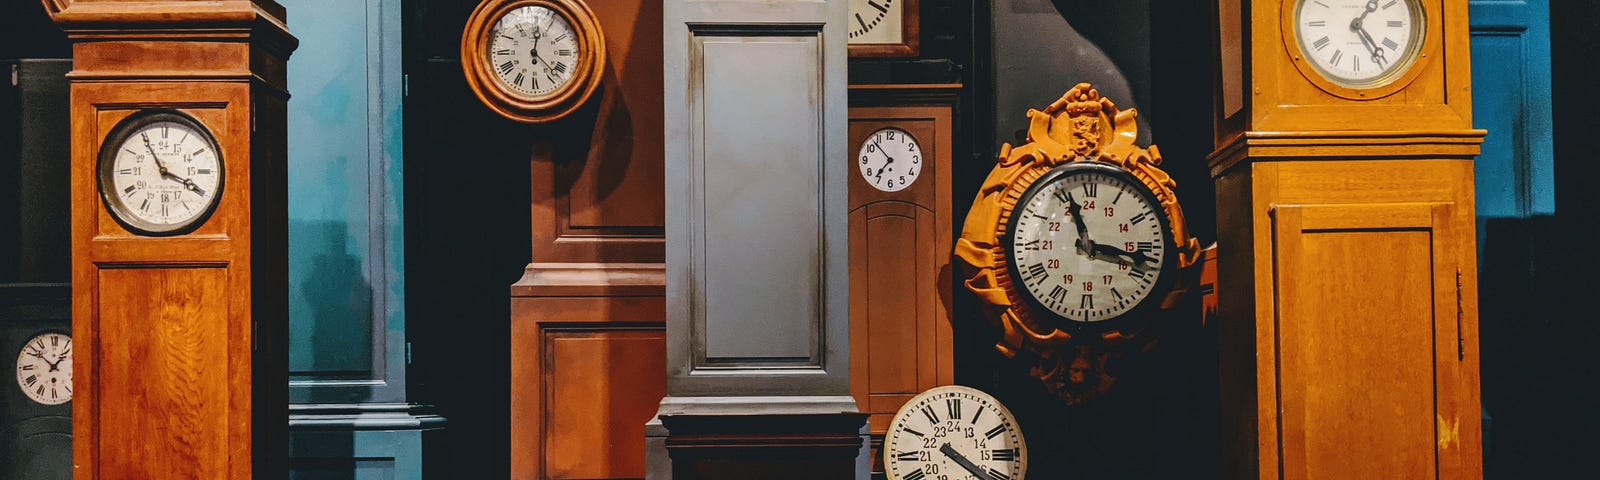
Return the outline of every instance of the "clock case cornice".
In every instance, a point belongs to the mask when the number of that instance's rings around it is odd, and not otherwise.
[[[1412,135],[1419,143],[1454,142],[1436,139],[1482,136],[1481,130],[1472,130],[1469,49],[1470,43],[1466,6],[1442,0],[1420,0],[1428,24],[1421,53],[1409,72],[1401,74],[1391,83],[1367,89],[1342,88],[1316,75],[1313,68],[1304,64],[1285,15],[1291,15],[1297,0],[1258,0],[1238,2],[1240,12],[1217,11],[1217,15],[1242,15],[1242,78],[1239,85],[1224,86],[1219,68],[1214,79],[1215,144],[1220,146],[1212,157],[1213,171],[1228,150],[1261,144],[1267,138],[1280,139],[1323,135],[1347,139],[1367,135],[1378,139]],[[1224,88],[1242,89],[1243,108],[1231,113],[1223,111]],[[1336,145],[1349,141],[1329,139],[1325,144]]]

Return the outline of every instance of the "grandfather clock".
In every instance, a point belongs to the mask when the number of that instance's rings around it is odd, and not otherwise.
[[[297,43],[284,24],[285,10],[272,0],[154,1],[44,0],[45,7],[74,43],[74,66],[70,73],[73,330],[74,476],[80,478],[284,478],[287,459],[285,133],[285,62]]]
[[[1478,478],[1482,477],[1474,234],[1473,159],[1486,132],[1472,129],[1467,9],[1466,0],[1226,0],[1219,2],[1220,54],[1216,146],[1208,162],[1217,185],[1219,273],[1218,283],[1224,478]]]

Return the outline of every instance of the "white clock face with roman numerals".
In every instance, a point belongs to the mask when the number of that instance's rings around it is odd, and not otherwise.
[[[1039,305],[1073,322],[1094,322],[1115,319],[1144,302],[1154,291],[1168,256],[1164,214],[1145,187],[1128,174],[1108,165],[1075,164],[1061,167],[1040,177],[1021,197],[1012,213],[1008,253],[1013,283],[1021,286]]]
[[[576,31],[566,18],[549,8],[541,6],[524,6],[510,10],[491,27],[489,45],[486,54],[496,77],[513,91],[532,96],[546,95],[559,89],[571,81],[578,63],[579,47]]]
[[[886,477],[893,480],[973,479],[978,480],[1020,480],[1026,477],[1027,451],[1022,433],[1011,413],[993,397],[983,392],[969,387],[951,385],[930,389],[912,398],[895,415],[885,435],[883,450]]]
[[[1411,64],[1412,59],[1421,46],[1425,23],[1419,0],[1300,0],[1295,11],[1295,31],[1305,59],[1331,80],[1352,87],[1375,86],[1393,78]]]
[[[140,112],[128,117],[113,130],[102,150],[98,175],[102,197],[111,212],[127,226],[143,233],[165,234],[196,226],[210,214],[219,200],[225,173],[216,141],[198,121],[173,111],[154,110]]]
[[[44,405],[59,405],[72,400],[72,341],[70,335],[52,332],[35,335],[24,344],[17,357],[16,370],[18,385],[29,399]]]

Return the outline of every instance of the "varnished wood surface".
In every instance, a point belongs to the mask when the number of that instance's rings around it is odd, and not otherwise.
[[[950,314],[952,228],[951,155],[953,105],[947,102],[919,102],[923,89],[912,87],[894,91],[903,97],[904,106],[858,107],[850,108],[850,156],[844,159],[853,166],[848,185],[850,190],[849,217],[851,360],[851,390],[861,411],[868,414],[869,431],[880,440],[895,413],[909,398],[926,389],[954,383],[952,335]],[[887,127],[901,128],[916,138],[925,159],[918,179],[910,186],[897,192],[883,192],[870,185],[860,174],[854,160],[861,143],[878,130]],[[880,464],[877,441],[873,450],[874,465]]]
[[[170,2],[108,2],[81,0],[55,3],[54,17],[74,41],[75,69],[71,74],[73,311],[74,355],[74,476],[78,478],[279,478],[287,474],[286,249],[283,64],[295,44],[281,20],[282,8],[272,1]],[[226,173],[217,211],[195,231],[178,237],[140,237],[121,228],[101,203],[94,169],[101,141],[115,123],[141,108],[176,108],[202,122],[217,138]]]

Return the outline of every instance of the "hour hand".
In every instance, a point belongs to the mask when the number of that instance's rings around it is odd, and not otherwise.
[[[954,449],[949,443],[944,443],[939,450],[940,452],[953,460],[964,469],[971,473],[979,478],[988,478],[988,473]]]
[[[1102,259],[1111,260],[1121,257],[1125,257],[1132,261],[1136,268],[1144,269],[1159,263],[1156,259],[1147,255],[1140,251],[1130,252],[1119,249],[1112,246],[1099,244],[1092,244],[1092,256]]]
[[[1089,236],[1086,226],[1082,220],[1080,215],[1082,207],[1078,204],[1069,196],[1067,201],[1068,203],[1068,212],[1078,234],[1078,240],[1074,243],[1080,253],[1088,254],[1092,251],[1091,247],[1093,243]]]

